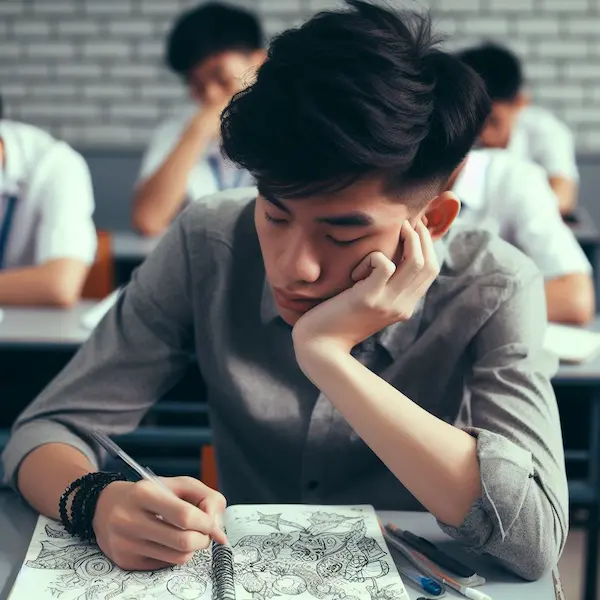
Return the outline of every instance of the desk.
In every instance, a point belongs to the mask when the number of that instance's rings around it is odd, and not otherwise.
[[[36,516],[13,491],[0,491],[0,571],[0,600],[6,600],[22,563],[36,520]],[[548,574],[538,582],[523,582],[491,564],[489,560],[469,555],[466,560],[483,575],[488,579],[489,583],[480,588],[492,596],[494,600],[513,600],[517,598],[525,598],[529,600],[551,600],[555,599],[552,575]],[[400,526],[440,543],[441,547],[458,546],[442,533],[431,516],[423,513],[397,513],[381,512],[384,521],[393,521]],[[411,600],[415,600],[424,594],[412,588],[408,582],[406,586]],[[449,589],[448,598],[462,597]],[[458,550],[455,554],[462,555],[462,551]]]
[[[112,251],[115,260],[137,261],[142,262],[154,249],[160,240],[160,236],[154,237],[144,237],[131,231],[116,231],[111,233]]]
[[[0,322],[0,349],[24,348],[45,349],[66,349],[71,350],[80,346],[90,336],[90,330],[83,327],[80,322],[82,315],[95,305],[95,301],[82,301],[72,309],[3,307],[3,318]]]
[[[587,462],[588,468],[587,478],[582,481],[569,481],[569,490],[572,503],[586,506],[589,510],[589,516],[586,523],[586,550],[584,584],[584,600],[596,600],[596,572],[599,562],[600,493],[600,354],[588,362],[576,365],[561,364],[553,380],[554,384],[572,387],[589,387],[591,392],[591,401],[589,426],[589,449],[582,451],[571,451],[567,449],[565,453],[567,460],[583,460]],[[595,320],[587,328],[594,331],[600,331],[600,316],[596,316]]]

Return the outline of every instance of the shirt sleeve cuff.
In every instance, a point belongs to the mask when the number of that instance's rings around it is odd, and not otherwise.
[[[487,545],[499,538],[504,540],[518,517],[526,497],[534,475],[534,469],[531,453],[521,448],[501,435],[485,430],[474,428],[465,428],[468,433],[477,438],[477,452],[481,476],[482,496],[474,502],[460,527],[453,527],[438,521],[440,528],[447,534],[476,552],[485,552]]]
[[[2,455],[2,460],[4,468],[4,482],[17,490],[17,478],[19,467],[28,454],[43,444],[52,443],[62,443],[74,447],[84,454],[97,469],[98,467],[98,457],[88,444],[65,426],[57,422],[45,420],[46,421],[36,421],[19,427],[12,435]]]

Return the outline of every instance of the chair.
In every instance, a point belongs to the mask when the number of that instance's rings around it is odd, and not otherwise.
[[[105,231],[97,231],[97,237],[98,243],[96,256],[90,270],[82,291],[82,298],[87,299],[102,299],[109,295],[114,289],[114,262],[112,254],[112,246],[110,233]]]
[[[204,484],[216,490],[218,489],[218,476],[215,455],[213,446],[209,444],[210,445],[203,445],[201,451],[201,479]]]

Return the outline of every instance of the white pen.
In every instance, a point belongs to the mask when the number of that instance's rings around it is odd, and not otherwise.
[[[91,431],[92,437],[114,457],[119,458],[141,477],[143,480],[151,481],[177,498],[177,495],[149,468],[145,468],[123,450],[113,441],[103,433],[95,431]],[[222,514],[216,516],[217,526],[224,531]],[[157,517],[163,520],[161,516],[157,514]]]

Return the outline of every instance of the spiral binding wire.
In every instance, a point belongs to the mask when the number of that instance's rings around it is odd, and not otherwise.
[[[212,561],[213,583],[212,600],[235,600],[235,590],[234,573],[233,552],[231,547],[223,545],[213,541],[212,544]]]

